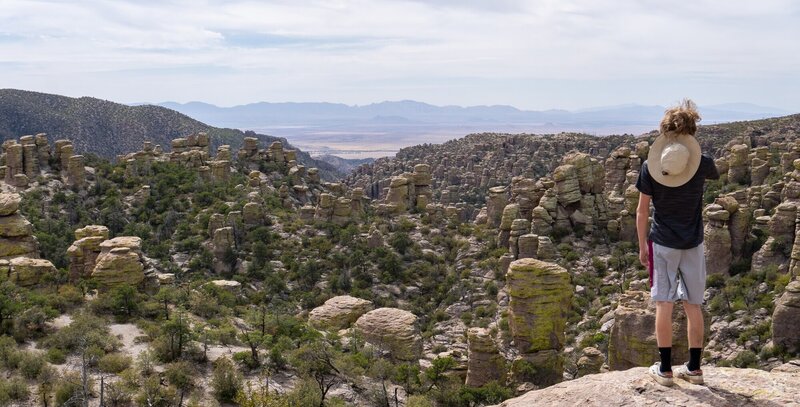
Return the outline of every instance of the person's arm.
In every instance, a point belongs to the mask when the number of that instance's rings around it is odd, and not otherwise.
[[[647,241],[649,230],[649,220],[651,196],[640,192],[636,216],[636,220],[639,248],[639,258],[642,265],[646,267],[648,266],[648,245]]]
[[[706,179],[713,180],[717,180],[721,177],[715,163],[714,159],[709,155],[703,154],[704,158],[708,161],[708,169],[706,173]]]

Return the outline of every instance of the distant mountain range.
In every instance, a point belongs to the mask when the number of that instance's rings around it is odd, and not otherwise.
[[[176,111],[164,107],[151,105],[132,106],[89,97],[74,98],[51,94],[12,89],[0,89],[0,140],[15,138],[28,134],[47,133],[51,141],[62,138],[71,139],[77,152],[92,153],[112,159],[117,155],[138,151],[145,141],[151,141],[169,151],[172,139],[203,131],[209,134],[213,148],[227,143],[236,151],[241,145],[245,136],[259,137],[263,148],[277,139],[289,148],[293,148],[286,139],[234,129],[215,127],[194,119]],[[303,164],[320,168],[321,175],[328,179],[338,178],[341,174],[330,164],[312,159],[306,152],[298,151],[298,160]]]
[[[488,124],[517,125],[541,125],[545,124],[578,125],[583,128],[594,125],[603,127],[614,126],[647,125],[655,127],[666,109],[661,106],[646,106],[633,104],[585,109],[573,111],[561,110],[528,111],[505,105],[464,107],[458,106],[438,106],[409,100],[377,103],[361,106],[330,103],[274,103],[262,102],[230,107],[222,107],[200,102],[179,103],[167,102],[159,104],[216,126],[239,128],[258,128],[295,125],[310,126],[356,125],[361,126],[388,125],[398,126],[407,125],[484,125]],[[714,123],[758,119],[786,115],[793,112],[745,103],[700,106],[704,123]]]

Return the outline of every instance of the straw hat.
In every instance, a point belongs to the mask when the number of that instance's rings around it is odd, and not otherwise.
[[[688,182],[695,174],[700,166],[701,158],[701,148],[694,136],[686,134],[677,134],[670,132],[659,135],[650,147],[647,160],[648,170],[653,179],[660,184],[670,187],[678,187]]]

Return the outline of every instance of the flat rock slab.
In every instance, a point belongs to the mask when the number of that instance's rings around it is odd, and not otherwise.
[[[674,387],[665,387],[657,384],[647,374],[647,368],[639,367],[628,370],[589,375],[575,380],[564,382],[539,390],[532,391],[522,396],[508,400],[494,407],[567,406],[751,406],[779,406],[800,405],[800,375],[795,373],[775,372],[768,372],[760,370],[712,367],[703,367],[706,385],[694,385],[676,378]]]

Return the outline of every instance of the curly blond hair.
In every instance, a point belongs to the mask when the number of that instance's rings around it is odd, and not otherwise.
[[[665,134],[671,133],[674,134],[687,134],[693,136],[696,132],[697,127],[696,123],[701,120],[695,103],[689,99],[685,99],[678,105],[667,109],[663,118],[660,124],[660,133]]]

